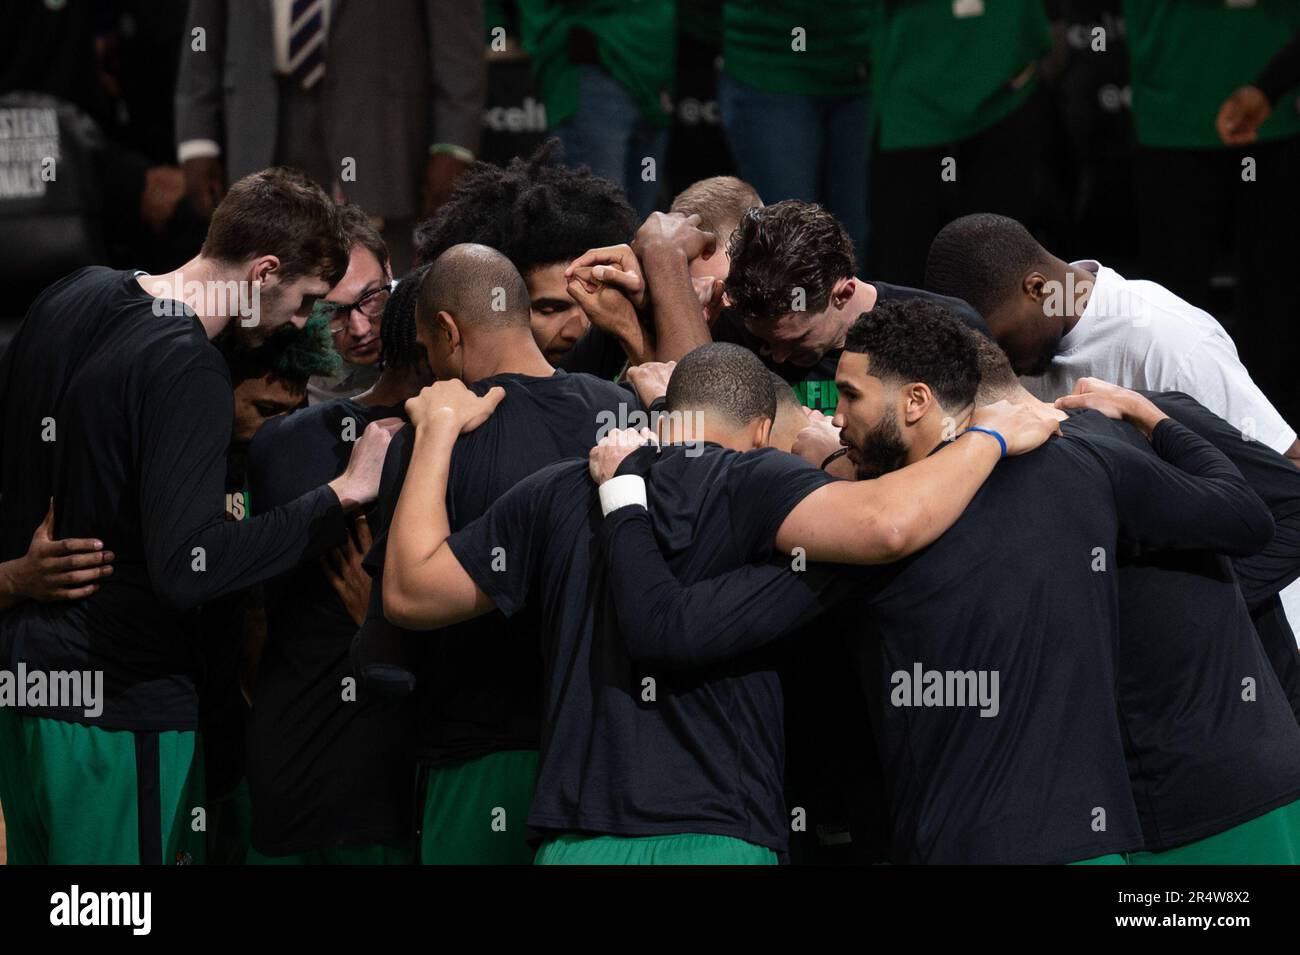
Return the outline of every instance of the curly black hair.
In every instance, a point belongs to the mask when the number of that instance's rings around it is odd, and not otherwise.
[[[528,159],[514,158],[505,168],[485,162],[474,162],[459,178],[448,202],[430,219],[419,225],[416,238],[417,262],[430,263],[448,248],[461,243],[479,243],[499,250],[525,275],[535,268],[573,260],[591,248],[631,242],[639,222],[619,185],[593,174],[586,166],[572,167],[561,165],[554,157],[560,141],[552,139],[541,145]]]
[[[856,267],[852,242],[836,218],[818,204],[786,199],[768,206],[750,208],[743,214],[729,242],[730,271],[725,283],[728,298],[745,318],[756,321],[774,320],[793,311],[796,289],[802,289],[804,310],[813,314],[827,309],[835,282],[855,275]]]
[[[382,335],[381,368],[403,369],[415,365],[419,358],[419,350],[416,338],[415,313],[422,281],[430,266],[426,264],[417,267],[399,280],[385,307],[381,322]]]
[[[229,368],[233,386],[246,380],[271,375],[286,382],[297,392],[305,389],[307,380],[314,376],[328,376],[337,373],[341,366],[341,358],[334,349],[327,319],[313,315],[300,331],[289,324],[277,329],[258,346],[250,346],[228,328],[215,341]]]
[[[860,314],[848,331],[844,351],[868,354],[870,374],[881,379],[926,383],[944,409],[956,410],[973,403],[980,381],[980,371],[974,333],[957,317],[942,305],[924,298],[881,301],[871,311]]]

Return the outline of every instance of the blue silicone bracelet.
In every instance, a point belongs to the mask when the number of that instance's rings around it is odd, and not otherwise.
[[[1006,441],[1000,433],[993,429],[980,426],[969,426],[966,431],[970,431],[979,432],[993,436],[998,442],[1001,449],[1001,453],[1000,457],[1005,457],[1007,453],[1007,448]]]

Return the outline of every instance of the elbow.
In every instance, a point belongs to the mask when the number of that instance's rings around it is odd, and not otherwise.
[[[211,596],[199,585],[203,571],[194,569],[188,559],[168,562],[164,565],[163,572],[159,574],[151,574],[151,581],[154,594],[160,605],[166,610],[173,613],[187,613],[200,605]]]
[[[919,549],[924,543],[923,535],[909,524],[896,522],[886,517],[882,520],[877,520],[867,529],[863,539],[868,542],[868,553],[864,555],[865,563],[880,564],[898,561]]]
[[[425,623],[420,617],[416,603],[404,587],[399,575],[390,570],[385,573],[383,581],[382,602],[384,618],[391,624],[407,629],[422,629]]]
[[[1242,552],[1243,556],[1254,554],[1262,550],[1270,544],[1274,536],[1276,528],[1271,513],[1260,503],[1258,507],[1252,508],[1246,519],[1249,543],[1246,549]]]
[[[1220,532],[1218,544],[1215,548],[1218,552],[1232,558],[1245,558],[1257,554],[1270,544],[1275,533],[1275,525],[1271,513],[1257,500],[1235,510],[1235,519],[1229,528],[1226,524]]]
[[[695,667],[702,662],[691,643],[680,635],[699,632],[682,614],[655,608],[644,620],[628,620],[620,618],[620,627],[630,659],[641,666],[666,671]]]

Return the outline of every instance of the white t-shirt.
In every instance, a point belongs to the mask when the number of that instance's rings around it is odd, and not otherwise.
[[[1084,312],[1073,329],[1061,339],[1058,352],[1044,375],[1020,378],[1027,390],[1047,402],[1070,392],[1079,377],[1094,377],[1129,388],[1186,393],[1248,437],[1262,442],[1282,454],[1296,441],[1296,434],[1255,384],[1239,359],[1231,338],[1213,316],[1193,306],[1154,282],[1126,279],[1092,259],[1070,263],[1095,274],[1096,280]],[[1285,611],[1300,644],[1300,584],[1299,580],[1280,592]]]
[[[1057,354],[1046,374],[1021,379],[1027,390],[1047,402],[1070,392],[1079,377],[1093,377],[1129,388],[1184,392],[1242,432],[1245,438],[1258,440],[1282,454],[1295,442],[1296,434],[1259,389],[1239,359],[1232,338],[1210,314],[1187,303],[1155,282],[1126,279],[1092,259],[1070,263],[1095,274],[1097,278],[1083,313],[1073,329],[1061,339]]]

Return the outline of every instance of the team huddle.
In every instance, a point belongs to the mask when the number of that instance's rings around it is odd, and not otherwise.
[[[25,676],[0,685],[0,793],[11,863],[770,864],[774,863],[1300,863],[1300,662],[1280,593],[1300,576],[1300,446],[1213,318],[1160,286],[1049,253],[1015,220],[983,213],[954,220],[932,241],[923,290],[858,278],[853,242],[823,207],[793,200],[770,204],[734,177],[702,180],[642,223],[614,184],[554,162],[547,147],[504,168],[476,162],[417,236],[419,266],[394,282],[383,241],[360,209],[336,205],[301,174],[276,167],[239,180],[217,207],[201,254],[166,276],[89,267],[56,283],[37,300],[0,363],[0,670]],[[98,694],[34,693],[82,674]]]

